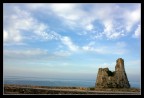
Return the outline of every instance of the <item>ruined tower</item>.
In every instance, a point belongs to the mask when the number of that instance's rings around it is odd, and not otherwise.
[[[118,58],[120,59],[117,59],[115,69],[115,77],[117,81],[116,81],[118,85],[119,83],[118,87],[122,87],[129,88],[130,86],[127,76],[125,71],[124,64],[124,60],[122,58]]]
[[[116,71],[112,72],[107,68],[99,68],[97,76],[96,85],[97,88],[130,88],[130,85],[125,71],[124,64],[124,60],[121,58],[117,59],[116,62],[115,70]]]

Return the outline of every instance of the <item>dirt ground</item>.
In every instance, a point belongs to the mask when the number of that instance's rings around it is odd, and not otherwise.
[[[6,84],[2,87],[4,87],[3,92],[4,95],[14,94],[16,95],[31,94],[49,94],[47,95],[56,94],[63,95],[67,94],[69,95],[78,94],[83,95],[87,94],[92,95],[141,95],[141,93],[140,89],[136,88],[93,88],[77,87],[53,87],[43,86],[39,86],[23,85],[10,85]]]

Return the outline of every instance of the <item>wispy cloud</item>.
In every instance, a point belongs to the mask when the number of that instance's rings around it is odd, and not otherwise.
[[[134,7],[136,8],[132,10],[126,10],[124,14],[124,18],[126,22],[125,21],[126,29],[128,32],[131,31],[132,27],[137,23],[140,22],[141,18],[141,8],[140,7],[142,6],[138,5]]]
[[[48,53],[47,50],[37,49],[33,49],[29,50],[31,49],[25,49],[27,50],[23,49],[21,50],[4,50],[4,55],[7,56],[7,55],[10,56],[17,56],[15,55],[20,56],[35,56],[46,55]]]
[[[85,51],[92,52],[100,54],[112,54],[121,55],[126,53],[127,51],[125,47],[126,47],[126,43],[124,42],[117,42],[116,44],[110,45],[101,45],[100,47],[98,44],[97,46],[95,42],[91,42],[87,45],[82,47],[83,50]]]
[[[13,62],[14,65],[14,63],[19,64],[23,62],[26,64],[31,64],[32,61],[34,65],[34,62],[37,66],[39,63],[39,62],[43,62],[44,65],[44,62],[55,62],[54,64],[62,60],[63,62],[69,55],[70,57],[72,53],[70,52],[72,51],[65,51],[61,50],[53,52],[48,51],[48,50],[36,48],[37,49],[15,49],[9,50],[11,49],[5,49],[4,52],[4,56],[5,64],[10,64],[10,62]]]
[[[70,56],[72,53],[69,51],[60,50],[53,53],[58,56],[63,56],[61,57],[66,56]]]
[[[4,30],[3,35],[4,41],[7,41],[8,39],[8,35],[7,31]]]
[[[4,36],[4,42],[14,43],[18,43],[23,41],[26,40],[30,39],[26,37],[30,37],[34,35],[37,37],[35,38],[40,38],[46,40],[57,39],[57,38],[59,35],[53,31],[51,30],[49,30],[49,26],[46,24],[41,22],[34,17],[33,17],[31,13],[23,9],[22,10],[19,6],[15,6],[11,8],[11,11],[14,13],[9,13],[6,9],[4,12],[4,32],[3,30]],[[29,33],[24,33],[24,31],[26,31]]]
[[[25,46],[29,44],[22,42],[17,42],[15,43],[4,43],[4,46]]]
[[[141,36],[141,25],[138,25],[138,26],[133,35],[134,38],[140,38]]]
[[[4,37],[4,41],[14,42],[18,42],[22,41],[23,38],[22,37],[21,30],[27,30],[31,29],[32,25],[33,25],[33,21],[34,21],[32,17],[29,16],[31,15],[27,12],[18,8],[19,7],[14,7],[10,10],[14,13],[10,13],[6,10],[5,12],[4,10],[4,36],[7,36],[5,37]]]
[[[91,38],[96,39],[105,37],[108,39],[116,39],[122,37],[127,36],[131,30],[133,26],[140,22],[141,14],[140,5],[138,4],[131,4],[133,8],[129,9],[125,9],[128,7],[121,7],[120,5],[116,4],[46,4],[40,3],[42,4],[25,4],[21,9],[20,6],[22,5],[13,6],[15,7],[10,7],[12,12],[13,13],[11,13],[6,10],[4,10],[4,32],[3,30],[4,36],[4,42],[20,42],[25,39],[26,39],[25,34],[24,35],[23,31],[33,32],[27,35],[33,36],[31,35],[35,34],[38,35],[36,36],[46,40],[58,39],[58,38],[60,34],[55,32],[55,31],[50,29],[50,25],[44,23],[40,21],[35,17],[33,16],[33,12],[37,10],[39,14],[40,13],[47,16],[50,14],[57,18],[57,19],[61,20],[61,24],[65,24],[65,27],[68,27],[69,29],[73,29],[76,34],[79,34],[83,36],[88,36],[89,40]],[[102,27],[101,26],[101,30],[97,30],[97,24],[100,20],[101,21],[100,23]],[[135,35],[139,34],[135,32],[138,32],[137,28],[134,33],[134,35]],[[43,11],[39,12],[41,10],[38,10],[42,7]],[[88,7],[91,6],[91,8],[87,9],[86,8]],[[46,14],[48,10],[49,14]]]
[[[76,46],[68,36],[63,36],[65,37],[61,37],[61,39],[62,43],[68,47],[71,51],[77,51],[78,50],[78,46]]]
[[[85,31],[84,35],[91,36],[93,36],[94,35],[90,33],[93,32],[95,30],[97,22],[95,21],[101,21],[101,23],[103,26],[103,32],[101,31],[98,32],[100,36],[98,37],[105,37],[108,39],[115,39],[128,35],[132,28],[136,23],[140,21],[140,6],[138,5],[133,4],[133,7],[134,8],[125,10],[125,7],[123,8],[120,6],[116,4],[99,4],[101,5],[95,4],[91,4],[87,6],[92,6],[90,10],[89,8],[89,11],[83,10],[86,8],[81,5],[83,4],[69,4],[65,5],[61,4],[53,4],[50,8],[55,14],[56,15],[70,28],[78,28],[82,30],[80,31]],[[57,7],[57,8],[55,7],[56,5]],[[121,21],[121,22],[119,21],[120,19]],[[78,10],[73,10],[76,9]],[[97,38],[96,36],[95,38]],[[84,17],[86,18],[83,18]],[[82,33],[81,34],[82,36]],[[100,34],[101,33],[103,34]]]

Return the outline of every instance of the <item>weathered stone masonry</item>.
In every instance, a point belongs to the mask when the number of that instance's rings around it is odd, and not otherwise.
[[[118,58],[120,59],[117,59],[116,63],[115,70],[116,71],[112,72],[107,68],[99,68],[97,76],[96,85],[97,88],[130,88],[130,85],[125,71],[124,64],[124,60],[122,58]]]

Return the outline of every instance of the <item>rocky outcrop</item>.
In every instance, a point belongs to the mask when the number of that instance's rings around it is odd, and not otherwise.
[[[122,58],[118,58],[120,59],[117,59],[116,63],[115,70],[114,72],[111,71],[107,68],[99,68],[97,76],[96,85],[97,88],[130,88],[130,85],[125,71],[124,64],[124,60]]]

